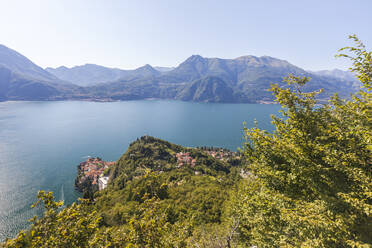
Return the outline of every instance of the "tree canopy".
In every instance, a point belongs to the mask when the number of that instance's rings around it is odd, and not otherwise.
[[[315,98],[320,92],[302,93],[301,88],[310,79],[291,75],[284,80],[294,88],[281,88],[273,84],[271,90],[282,107],[283,118],[273,117],[275,130],[272,134],[257,128],[245,129],[246,140],[244,152],[248,162],[247,168],[253,172],[249,179],[243,182],[232,206],[234,214],[241,219],[240,232],[243,243],[260,247],[369,247],[372,243],[372,221],[371,217],[372,203],[372,186],[371,165],[372,161],[371,132],[372,115],[371,86],[372,65],[371,52],[367,52],[364,45],[354,36],[350,36],[356,43],[356,47],[346,47],[339,51],[343,52],[347,51],[352,53],[338,55],[350,58],[353,62],[352,70],[363,85],[360,91],[349,100],[342,100],[336,94],[327,104],[319,105]]]
[[[371,92],[372,70],[372,54],[356,36],[351,36],[357,45],[341,49],[338,56],[351,59],[353,65],[351,69],[363,86],[358,93],[354,94],[348,99],[342,99],[335,95],[326,103],[319,103],[317,97],[322,91],[306,92],[302,89],[310,79],[296,75],[290,75],[284,79],[289,87],[281,87],[277,84],[271,85],[271,91],[282,106],[282,117],[273,116],[272,120],[275,130],[271,133],[257,128],[245,129],[245,142],[240,154],[230,159],[218,160],[209,155],[206,149],[185,148],[151,137],[145,137],[131,144],[128,150],[118,161],[114,168],[107,172],[110,176],[109,186],[105,190],[95,193],[93,201],[85,200],[62,209],[62,202],[54,202],[52,193],[39,192],[37,205],[42,204],[46,210],[41,218],[34,217],[30,230],[20,232],[17,237],[6,241],[3,247],[372,247],[372,241],[372,123],[372,97]],[[179,152],[187,152],[196,162],[187,166],[176,162]]]

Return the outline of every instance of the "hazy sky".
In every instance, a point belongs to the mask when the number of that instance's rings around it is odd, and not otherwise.
[[[206,57],[233,58],[244,55],[268,55],[286,60],[305,69],[320,69],[347,68],[346,60],[333,58],[338,49],[350,43],[346,36],[356,33],[368,47],[372,47],[372,0],[234,0],[186,0],[182,1],[172,0],[134,0],[130,1],[96,0],[0,0],[0,43],[18,51],[42,67],[63,65],[70,66],[92,63],[126,69],[138,67],[147,63],[156,66],[176,66],[192,54],[199,54]]]

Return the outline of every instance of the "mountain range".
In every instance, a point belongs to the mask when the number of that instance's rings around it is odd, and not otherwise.
[[[357,90],[359,86],[352,73],[339,70],[313,72],[304,70],[286,61],[267,56],[258,57],[254,56],[244,56],[233,59],[205,58],[199,55],[193,55],[176,67],[153,67],[148,64],[133,70],[125,70],[90,64],[69,68],[64,66],[44,69],[38,66],[24,56],[13,50],[0,44],[0,100],[92,100],[102,101],[121,100],[135,100],[152,98],[161,99],[171,99],[187,101],[212,102],[252,103],[272,101],[274,97],[267,91],[271,82],[280,83],[289,73],[312,77],[311,82],[304,86],[304,90],[309,91],[324,88],[324,99],[335,92],[345,96]]]

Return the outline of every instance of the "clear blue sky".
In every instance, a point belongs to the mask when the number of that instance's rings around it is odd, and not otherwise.
[[[372,0],[253,0],[183,0],[135,0],[129,1],[99,0],[0,0],[0,43],[20,52],[42,67],[63,65],[70,66],[92,63],[119,68],[135,68],[147,63],[156,66],[176,66],[192,54],[198,54],[207,57],[233,58],[244,55],[268,55],[286,60],[305,69],[317,70],[338,68],[346,69],[347,63],[342,59],[334,59],[337,49],[349,44],[347,35],[355,33],[365,42],[368,47],[372,47]]]

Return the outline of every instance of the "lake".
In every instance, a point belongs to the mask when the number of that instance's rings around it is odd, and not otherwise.
[[[0,102],[0,241],[13,236],[20,230],[25,228],[29,225],[28,220],[39,211],[29,207],[35,201],[38,190],[54,191],[57,200],[64,200],[66,204],[70,204],[76,200],[79,195],[74,189],[74,181],[77,171],[77,165],[91,156],[98,156],[106,160],[117,160],[126,150],[129,144],[138,137],[145,135],[149,135],[164,139],[174,143],[186,146],[211,146],[228,148],[234,150],[241,146],[243,133],[243,122],[246,121],[248,127],[252,127],[256,118],[261,129],[272,130],[270,114],[276,114],[280,107],[276,105],[242,104],[218,104],[152,100],[147,101],[109,102],[105,103],[72,101],[50,102]]]

